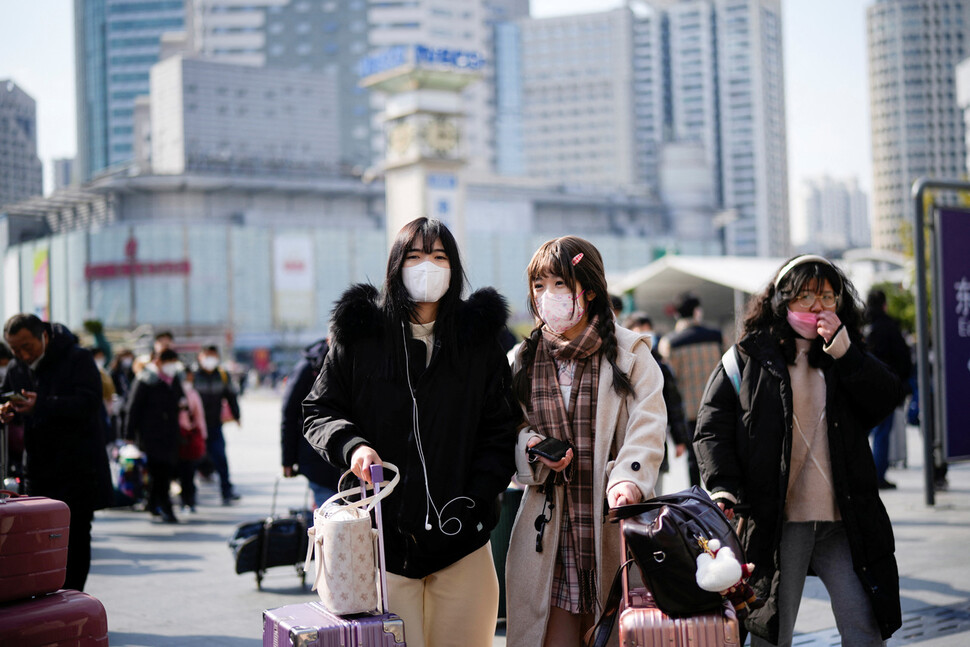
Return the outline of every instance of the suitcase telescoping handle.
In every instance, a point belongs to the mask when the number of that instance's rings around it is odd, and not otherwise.
[[[380,493],[380,484],[384,481],[383,465],[371,464],[370,469],[371,481],[373,485],[376,502],[374,508],[377,532],[378,561],[381,601],[381,613],[388,613],[387,590],[384,538],[380,497],[375,496]],[[362,496],[366,496],[366,484],[361,481]]]

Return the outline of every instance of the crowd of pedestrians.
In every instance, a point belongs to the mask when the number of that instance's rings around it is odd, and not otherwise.
[[[770,277],[766,289],[750,299],[736,344],[726,343],[720,331],[705,326],[698,296],[679,295],[673,331],[657,341],[649,315],[637,312],[622,319],[607,285],[602,256],[592,243],[574,236],[555,237],[537,249],[525,273],[534,328],[509,352],[508,303],[490,287],[465,296],[467,281],[455,237],[440,221],[420,218],[401,229],[391,247],[382,285],[351,285],[335,305],[328,337],[309,345],[286,382],[280,430],[282,476],[306,476],[318,506],[334,493],[341,470],[369,479],[369,465],[390,462],[402,472],[400,485],[384,504],[389,606],[405,620],[409,646],[491,645],[500,591],[488,539],[498,520],[498,499],[510,484],[524,490],[506,559],[509,645],[578,645],[596,621],[621,558],[617,529],[606,521],[606,509],[650,499],[660,492],[668,443],[677,456],[688,453],[691,484],[703,485],[729,517],[747,519],[739,536],[754,567],[749,583],[764,602],[744,620],[756,645],[790,645],[804,578],[818,573],[828,590],[844,645],[880,645],[901,625],[892,528],[877,491],[886,488],[887,437],[911,367],[908,349],[885,310],[885,294],[871,293],[866,314],[849,278],[827,259],[809,254],[793,258]],[[90,530],[94,510],[112,503],[106,444],[132,442],[144,453],[149,481],[146,509],[164,523],[197,509],[196,479],[217,476],[224,504],[237,500],[225,452],[224,422],[241,419],[237,393],[215,346],[206,346],[186,368],[169,332],[158,334],[150,356],[85,350],[66,327],[19,314],[6,322],[0,353],[1,418],[25,449],[25,491],[65,500],[72,510],[68,587],[82,589],[90,561]],[[179,483],[180,511],[170,497],[173,482]]]

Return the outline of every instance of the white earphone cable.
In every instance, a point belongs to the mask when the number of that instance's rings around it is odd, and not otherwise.
[[[431,530],[430,513],[432,509],[438,521],[438,528],[444,535],[451,536],[459,534],[462,529],[462,521],[455,516],[442,518],[445,509],[457,501],[464,500],[468,502],[467,509],[475,508],[475,502],[467,496],[459,496],[450,500],[439,510],[436,505],[431,494],[426,461],[420,432],[419,413],[416,397],[410,378],[410,361],[408,349],[408,342],[404,327],[406,323],[402,322],[402,337],[405,354],[405,371],[406,379],[412,401],[412,426],[415,436],[418,453],[422,469],[426,494],[426,505],[425,530]],[[458,526],[454,532],[447,532],[444,526],[452,521],[457,522]]]

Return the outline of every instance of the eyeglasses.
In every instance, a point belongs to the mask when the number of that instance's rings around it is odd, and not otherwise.
[[[826,292],[819,295],[809,291],[804,291],[791,299],[791,303],[796,303],[800,306],[806,309],[811,308],[818,300],[824,309],[834,309],[838,304],[839,299],[837,295],[832,292]]]

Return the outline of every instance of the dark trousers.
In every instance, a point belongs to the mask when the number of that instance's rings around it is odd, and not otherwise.
[[[149,476],[149,485],[148,508],[152,513],[158,510],[170,514],[174,514],[169,491],[172,481],[176,476],[176,466],[166,461],[160,461],[149,457],[147,461],[147,468]]]
[[[895,418],[895,411],[869,432],[872,437],[872,451],[879,481],[884,483],[889,463],[889,449],[890,439],[893,429]]]
[[[181,504],[184,506],[195,507],[197,499],[197,490],[194,477],[200,461],[198,460],[180,460],[178,464],[178,478],[181,490]]]
[[[63,588],[83,591],[90,568],[91,558],[91,535],[94,512],[89,503],[85,504],[76,501],[74,505],[69,505],[71,513],[69,529],[70,534],[69,541],[65,583]]]
[[[216,472],[219,473],[221,493],[224,499],[228,499],[232,494],[233,488],[229,475],[229,471],[226,453],[226,445],[221,424],[208,429],[208,436],[206,442],[208,456],[212,462]]]
[[[65,584],[62,588],[83,591],[90,568],[92,523],[94,515],[94,494],[85,487],[78,487],[77,482],[72,476],[66,483],[59,483],[46,481],[42,483],[28,480],[26,489],[28,494],[34,496],[43,496],[62,501],[69,507],[70,512],[68,549]]]
[[[701,486],[701,480],[699,468],[693,445],[694,434],[696,429],[697,419],[687,420],[687,425],[689,437],[689,441],[687,444],[687,456],[690,486]]]

